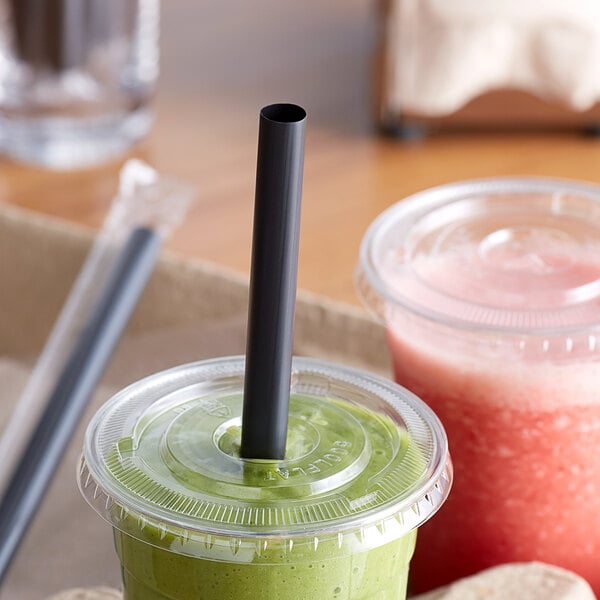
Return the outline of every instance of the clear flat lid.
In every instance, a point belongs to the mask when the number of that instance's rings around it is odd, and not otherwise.
[[[412,311],[429,319],[462,328],[534,333],[546,333],[585,330],[600,324],[600,187],[559,180],[526,178],[473,181],[430,189],[392,206],[371,225],[363,241],[356,281],[358,290],[367,305],[387,319],[396,308]]]
[[[310,359],[295,359],[286,458],[282,461],[254,461],[239,459],[244,358],[226,358],[183,366],[140,381],[116,395],[94,416],[86,435],[80,485],[88,501],[117,528],[124,526],[123,511],[158,524],[185,529],[188,534],[234,535],[244,537],[354,531],[366,525],[393,521],[394,535],[401,535],[420,525],[436,511],[449,493],[451,473],[445,434],[437,418],[419,399],[394,383],[351,369]]]

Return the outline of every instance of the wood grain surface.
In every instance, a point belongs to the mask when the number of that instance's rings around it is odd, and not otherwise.
[[[156,101],[156,122],[150,136],[129,154],[148,160],[163,172],[188,179],[198,187],[198,201],[188,220],[168,244],[170,250],[191,258],[202,258],[244,273],[249,269],[258,117],[261,106],[275,101],[291,101],[304,105],[309,115],[307,135],[299,277],[299,287],[339,300],[357,304],[352,282],[360,241],[369,223],[387,206],[422,188],[462,179],[506,175],[540,175],[600,181],[600,141],[577,132],[535,133],[436,134],[410,143],[377,135],[372,120],[372,63],[377,43],[378,22],[375,3],[367,0],[280,2],[273,0],[235,0],[225,3],[185,0],[163,2],[161,82]],[[117,173],[123,158],[97,169],[67,173],[53,173],[0,160],[0,200],[94,228],[102,221],[117,184]]]

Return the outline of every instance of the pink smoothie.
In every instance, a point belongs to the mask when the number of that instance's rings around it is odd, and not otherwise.
[[[455,470],[453,492],[435,520],[421,529],[410,573],[414,592],[422,592],[499,563],[536,560],[556,564],[584,576],[600,598],[600,187],[557,180],[529,179],[499,179],[446,186],[424,192],[391,207],[371,227],[363,242],[358,288],[366,304],[378,313],[386,325],[396,381],[418,395],[438,414],[446,429]]]
[[[537,560],[559,565],[577,572],[589,581],[596,593],[600,593],[600,408],[600,363],[583,366],[535,365],[516,362],[496,363],[482,359],[479,364],[465,364],[459,355],[451,356],[411,344],[390,333],[389,340],[394,362],[396,380],[424,399],[445,424],[455,468],[455,480],[452,493],[436,520],[420,529],[417,550],[411,566],[411,579],[414,591],[424,591],[498,563]]]

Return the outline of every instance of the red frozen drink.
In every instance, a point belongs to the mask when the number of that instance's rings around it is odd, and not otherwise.
[[[600,188],[552,180],[521,179],[474,182],[433,189],[392,207],[373,224],[363,243],[359,288],[368,303],[385,319],[397,381],[423,398],[439,414],[447,431],[455,468],[454,492],[436,520],[421,530],[418,549],[410,569],[413,589],[420,592],[502,562],[539,560],[571,569],[586,578],[599,595],[600,586],[600,354]]]

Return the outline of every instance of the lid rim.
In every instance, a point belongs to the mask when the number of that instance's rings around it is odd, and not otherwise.
[[[94,502],[99,488],[106,497],[106,506],[114,504],[127,510],[179,529],[187,529],[197,534],[224,535],[234,537],[288,537],[313,535],[317,533],[324,535],[357,531],[366,526],[398,517],[421,502],[438,486],[440,492],[436,503],[428,509],[419,523],[406,529],[405,534],[432,516],[447,497],[452,479],[447,439],[442,424],[432,410],[413,394],[390,381],[369,373],[327,361],[294,357],[293,371],[309,374],[338,375],[338,381],[347,381],[366,390],[370,390],[389,405],[386,395],[403,390],[399,396],[408,408],[418,415],[428,429],[433,442],[432,450],[425,469],[406,495],[399,500],[391,499],[373,508],[312,523],[289,523],[281,526],[246,528],[237,524],[218,523],[212,527],[209,520],[200,520],[189,515],[175,513],[154,504],[141,505],[139,496],[131,494],[116,481],[109,471],[105,460],[101,460],[102,453],[99,440],[99,428],[112,410],[119,408],[121,399],[131,393],[133,388],[139,390],[155,381],[156,375],[145,378],[129,386],[111,398],[95,415],[88,426],[78,481],[81,492],[92,507],[100,513]],[[244,356],[220,358],[183,365],[164,371],[160,375],[176,374],[180,380],[195,369],[222,365],[229,368],[223,372],[232,375],[234,370],[243,372]],[[177,377],[170,385],[177,386]],[[93,492],[87,489],[95,485]]]
[[[600,185],[563,178],[539,177],[494,177],[469,180],[436,186],[412,194],[390,206],[377,216],[367,229],[360,244],[359,261],[354,273],[354,287],[364,306],[379,320],[385,323],[389,320],[381,306],[387,303],[389,309],[406,311],[429,322],[463,331],[528,337],[553,336],[569,334],[578,335],[600,332],[600,323],[591,323],[554,326],[533,326],[526,329],[511,325],[503,326],[472,321],[420,306],[394,293],[379,274],[373,254],[377,238],[391,228],[399,214],[409,215],[413,212],[421,217],[433,209],[459,199],[465,199],[472,195],[485,193],[536,192],[557,193],[559,185],[565,192],[582,194],[600,203]],[[501,309],[506,313],[517,314],[524,310]]]
[[[427,513],[426,517],[417,524],[413,523],[402,532],[403,536],[418,528],[435,515],[449,495],[452,485],[452,464],[449,457],[435,471],[440,473],[437,480],[433,479],[423,493],[414,493],[414,502],[407,502],[402,511],[393,505],[382,511],[375,509],[370,512],[359,514],[361,523],[343,522],[330,527],[324,526],[296,526],[297,528],[264,531],[258,530],[249,530],[204,527],[192,527],[172,519],[164,509],[157,509],[165,514],[150,515],[150,519],[175,529],[185,529],[191,531],[193,535],[211,535],[235,538],[260,539],[275,539],[312,537],[316,535],[332,536],[338,534],[349,535],[390,520],[395,519],[403,513],[413,510],[444,478],[446,483],[440,495],[440,499],[432,511]],[[98,482],[89,469],[82,455],[81,460],[96,485],[107,499],[106,504],[110,501],[110,506],[117,505],[128,513],[139,512],[129,508],[106,493],[104,487]],[[111,525],[115,527],[115,523],[100,512],[86,492],[86,486],[78,476],[78,486],[88,505]]]

